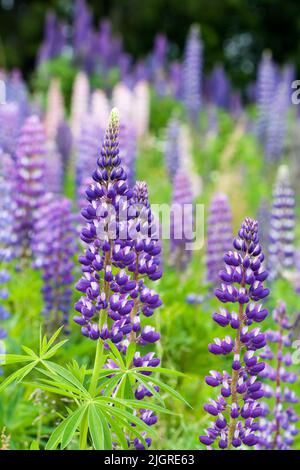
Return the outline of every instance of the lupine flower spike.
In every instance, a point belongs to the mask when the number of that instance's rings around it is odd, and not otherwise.
[[[214,321],[224,328],[229,326],[233,331],[233,335],[228,334],[223,339],[215,338],[213,343],[209,344],[208,349],[213,354],[231,357],[231,370],[222,372],[212,370],[205,380],[207,384],[213,388],[219,389],[219,394],[216,399],[210,399],[203,409],[216,420],[206,430],[206,434],[200,436],[200,442],[210,448],[216,443],[220,449],[238,448],[243,445],[252,447],[258,443],[258,438],[255,432],[256,427],[255,418],[262,416],[264,411],[258,400],[263,397],[262,382],[257,378],[266,365],[260,361],[256,351],[266,346],[266,339],[264,333],[257,327],[252,328],[253,323],[262,322],[266,317],[268,312],[260,302],[270,293],[263,283],[269,274],[263,269],[264,256],[259,242],[257,222],[250,218],[246,218],[233,242],[234,251],[227,252],[224,257],[225,267],[220,273],[221,285],[215,292],[216,297],[223,303],[236,304],[237,310],[223,307],[213,314]]]
[[[273,192],[273,201],[270,222],[269,264],[270,275],[272,279],[284,274],[285,270],[289,270],[293,268],[295,251],[294,246],[295,232],[295,201],[294,192],[290,184],[289,171],[287,166],[283,165],[279,167],[277,178]]]
[[[299,400],[294,391],[288,388],[287,384],[292,384],[296,382],[298,378],[297,374],[290,369],[292,365],[292,357],[290,351],[293,336],[292,331],[292,325],[287,315],[285,303],[280,302],[273,313],[273,319],[277,330],[268,330],[266,334],[268,345],[260,356],[267,361],[266,366],[261,376],[272,383],[263,385],[265,399],[274,399],[275,403],[274,408],[269,409],[266,407],[266,416],[260,419],[260,432],[258,446],[259,449],[274,450],[287,450],[291,448],[295,439],[299,432],[295,425],[300,420],[293,407]]]
[[[207,281],[216,284],[219,279],[219,272],[223,265],[223,259],[224,253],[230,250],[232,239],[232,215],[227,196],[222,193],[216,193],[213,198],[209,209],[209,213],[207,221],[207,252],[206,256],[207,274]]]

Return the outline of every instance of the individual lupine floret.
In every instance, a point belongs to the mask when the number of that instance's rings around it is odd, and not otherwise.
[[[193,196],[191,188],[191,184],[188,176],[183,170],[179,169],[174,177],[173,186],[173,194],[171,210],[170,225],[170,254],[171,262],[176,268],[181,270],[186,268],[191,258],[192,252],[188,245],[192,242],[194,237],[193,228]]]
[[[35,260],[34,267],[42,269],[42,277],[44,284],[42,288],[42,292],[44,300],[44,308],[43,313],[48,328],[56,330],[62,323],[66,328],[68,322],[70,313],[72,297],[72,284],[74,280],[72,272],[74,267],[73,257],[77,248],[76,240],[75,217],[72,213],[71,201],[63,197],[57,197],[47,194],[47,203],[40,211],[40,216],[35,226],[36,230],[35,236],[33,242],[33,248],[35,256]]]
[[[263,378],[268,381],[263,386],[265,397],[269,399],[273,399],[275,404],[273,409],[268,409],[268,414],[260,420],[258,449],[272,450],[287,450],[291,448],[299,431],[296,427],[299,418],[294,409],[293,405],[299,402],[297,395],[286,385],[295,383],[298,379],[298,374],[289,369],[292,365],[292,357],[289,351],[292,343],[292,325],[288,317],[285,304],[280,301],[273,313],[273,319],[276,326],[276,330],[267,330],[266,335],[268,345],[260,356],[267,361],[265,369],[261,374]],[[270,380],[271,385],[267,385]]]
[[[285,270],[289,270],[293,268],[294,264],[295,217],[295,201],[294,192],[291,187],[288,167],[284,165],[279,167],[276,181],[273,192],[273,201],[270,220],[269,266],[271,280],[283,274]]]
[[[199,437],[199,441],[210,448],[216,443],[220,449],[238,448],[243,445],[252,447],[258,443],[258,438],[255,432],[257,425],[255,418],[263,416],[264,410],[259,401],[263,396],[262,384],[258,377],[265,367],[265,363],[260,361],[256,351],[267,345],[265,335],[258,327],[250,328],[253,323],[261,323],[269,313],[260,302],[269,294],[269,290],[263,284],[269,274],[262,267],[264,259],[258,236],[258,225],[256,221],[250,218],[246,218],[233,242],[234,251],[227,252],[224,257],[225,267],[220,273],[221,287],[216,289],[215,295],[224,304],[228,303],[237,305],[237,311],[224,307],[213,315],[213,320],[222,327],[230,326],[233,331],[233,337],[229,334],[222,339],[217,338],[209,345],[208,349],[212,354],[232,357],[232,368],[230,372],[211,371],[205,380],[208,385],[214,388],[220,388],[219,394],[215,400],[211,398],[204,408],[206,412],[215,417],[215,421],[206,429],[206,434]]]
[[[207,277],[207,281],[216,284],[219,279],[219,272],[223,265],[223,259],[224,253],[230,250],[232,239],[232,215],[231,210],[227,196],[222,193],[216,193],[212,199],[207,220],[207,248],[206,255]]]
[[[198,120],[201,104],[202,71],[203,67],[202,61],[203,49],[198,26],[195,25],[191,27],[188,35],[184,53],[183,72],[183,98],[188,117],[195,127],[198,125]]]
[[[180,132],[180,124],[179,120],[175,117],[171,117],[169,121],[166,129],[165,142],[165,162],[168,173],[172,182],[177,171],[179,166],[180,152],[179,144]]]
[[[44,127],[38,117],[34,115],[27,118],[22,128],[18,142],[16,152],[16,158],[12,184],[13,186],[13,196],[16,207],[14,222],[15,225],[14,230],[17,236],[16,247],[16,255],[24,259],[29,259],[31,256],[31,244],[36,220],[38,216],[38,212],[43,202],[43,197],[45,193],[45,168],[46,140]]]

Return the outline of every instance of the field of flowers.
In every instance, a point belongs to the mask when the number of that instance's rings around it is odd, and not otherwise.
[[[159,33],[149,54],[137,62],[128,55],[106,19],[96,31],[84,0],[75,1],[74,21],[65,35],[64,26],[52,12],[46,18],[45,33],[31,80],[26,83],[20,70],[1,71],[0,138],[0,252],[1,256],[0,355],[0,449],[21,450],[186,449],[193,450],[218,449],[273,450],[300,449],[298,432],[300,341],[300,227],[299,223],[300,129],[299,110],[292,99],[295,72],[291,63],[281,68],[273,61],[271,51],[263,52],[254,83],[241,93],[234,89],[221,62],[204,75],[205,50],[199,25],[190,25],[182,60],[170,60],[168,38]]]

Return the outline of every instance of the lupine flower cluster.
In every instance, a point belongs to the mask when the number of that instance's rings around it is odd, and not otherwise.
[[[257,131],[257,135],[259,139],[263,144],[266,142],[267,132],[270,116],[271,105],[273,101],[275,94],[276,84],[276,71],[274,63],[273,63],[271,54],[269,51],[265,51],[262,58],[258,68],[257,85],[257,98],[258,112]]]
[[[219,272],[223,265],[223,257],[226,252],[230,250],[232,239],[232,218],[231,209],[226,195],[222,193],[216,193],[213,198],[209,209],[209,213],[207,221],[207,250],[206,254],[207,276],[207,281],[216,284],[219,279]]]
[[[44,300],[44,309],[43,313],[47,325],[50,330],[58,325],[62,324],[67,327],[70,312],[72,297],[72,284],[74,280],[72,272],[74,265],[72,258],[77,250],[76,238],[75,221],[74,216],[71,211],[71,201],[63,197],[58,197],[47,194],[47,203],[43,206],[39,212],[40,216],[35,226],[36,230],[33,242],[33,249],[35,256],[34,267],[42,269],[42,277],[44,284],[42,288],[42,292]]]
[[[177,269],[185,270],[191,258],[192,252],[187,245],[192,242],[194,237],[193,230],[193,194],[191,188],[191,183],[187,174],[181,169],[179,169],[174,177],[173,186],[173,194],[171,210],[170,225],[170,258],[171,264],[175,265]]]
[[[76,182],[78,203],[81,208],[85,201],[85,190],[91,177],[91,175],[96,165],[98,153],[98,144],[102,137],[103,133],[93,118],[86,117],[82,124],[80,134],[77,142],[76,157]]]
[[[270,221],[269,263],[270,276],[273,279],[284,273],[284,271],[293,268],[294,264],[295,214],[295,201],[294,192],[290,184],[289,171],[287,166],[283,165],[279,167],[277,178],[273,192],[273,200]]]
[[[62,121],[58,126],[55,140],[57,151],[60,153],[62,161],[62,166],[65,173],[68,166],[72,149],[73,144],[72,133],[70,128],[66,121]]]
[[[46,144],[44,127],[37,116],[29,116],[23,125],[17,146],[16,157],[13,179],[13,196],[16,207],[14,222],[15,225],[14,230],[17,237],[16,246],[17,254],[22,258],[30,258],[32,249],[31,244],[38,211],[43,203],[43,197],[45,193],[45,164]]]
[[[161,304],[160,296],[146,286],[146,279],[154,281],[161,277],[159,254],[161,249],[148,199],[147,187],[145,183],[137,182],[133,190],[129,189],[126,182],[126,174],[121,164],[119,153],[119,124],[117,111],[113,109],[96,170],[93,174],[94,182],[87,189],[86,193],[89,204],[81,211],[88,225],[82,229],[81,240],[89,246],[79,260],[82,265],[83,276],[77,284],[77,289],[84,294],[74,306],[81,315],[74,316],[74,321],[82,326],[82,334],[94,340],[105,340],[110,339],[125,353],[128,342],[133,341],[142,346],[156,342],[161,337],[151,325],[142,326],[142,317],[150,317]],[[133,364],[150,365],[159,365],[159,360],[155,359],[153,353],[142,357],[137,352]],[[154,424],[157,418],[150,411],[144,410],[140,418],[149,424]],[[137,387],[136,398],[141,399],[150,393],[143,387]],[[136,448],[140,448],[141,444],[138,440],[132,442]],[[125,216],[125,220],[121,218],[121,210]],[[109,363],[108,367],[114,368],[114,364]]]
[[[289,85],[283,81],[277,86],[275,95],[273,98],[272,104],[270,111],[265,144],[265,157],[267,161],[279,161],[283,153],[287,121],[286,123],[289,100]]]
[[[259,437],[258,448],[270,450],[286,450],[290,449],[294,442],[295,438],[299,432],[296,427],[299,417],[295,412],[293,405],[297,404],[299,400],[294,391],[286,385],[295,383],[298,379],[298,375],[289,369],[292,365],[292,356],[289,350],[293,341],[292,325],[288,317],[285,304],[279,301],[278,307],[273,311],[273,319],[277,329],[275,330],[268,330],[266,334],[268,345],[261,354],[261,357],[267,361],[264,369],[261,374],[264,379],[271,383],[270,385],[264,384],[263,387],[265,398],[274,400],[274,408],[269,410],[266,405],[266,412],[264,417],[260,419],[259,426]]]
[[[202,60],[202,49],[203,49],[200,37],[198,26],[193,26],[190,30],[187,40],[184,54],[183,75],[183,98],[189,120],[196,126],[198,123],[198,118],[201,105],[202,67],[203,69]]]
[[[161,278],[161,271],[157,257],[160,251],[158,240],[143,240],[139,243],[131,239],[130,232],[140,228],[140,224],[134,225],[135,218],[132,216],[130,231],[126,221],[119,220],[119,216],[110,215],[110,220],[106,221],[110,212],[124,210],[126,218],[133,201],[134,192],[127,187],[126,180],[126,174],[121,164],[119,153],[119,125],[117,112],[113,110],[109,126],[106,133],[97,168],[93,174],[94,183],[87,189],[86,194],[90,204],[81,212],[87,222],[87,226],[81,230],[81,240],[89,245],[85,253],[79,260],[83,266],[83,276],[77,284],[77,289],[85,294],[76,305],[76,309],[83,316],[74,318],[76,322],[82,325],[82,333],[92,339],[105,339],[109,338],[114,342],[119,344],[128,333],[138,333],[137,342],[142,344],[156,342],[160,335],[151,327],[146,327],[140,330],[140,319],[134,308],[138,298],[143,306],[142,311],[145,316],[151,316],[155,310],[161,303],[158,295],[145,287],[143,279],[137,282],[136,276],[148,276],[151,281]],[[107,311],[107,316],[114,321],[112,328],[108,330],[107,319],[104,314],[100,316],[106,320],[103,324],[98,324],[101,310]]]
[[[15,206],[11,198],[11,186],[8,178],[9,162],[8,163],[9,156],[0,153],[1,160],[0,183],[0,261],[1,265],[0,276],[0,300],[6,300],[9,294],[5,284],[9,281],[10,275],[4,265],[13,259],[13,244],[15,237],[12,230],[13,220],[13,213],[15,209]],[[1,342],[7,335],[5,328],[2,327],[2,322],[8,319],[10,315],[6,307],[0,302],[0,354],[4,353],[1,349]],[[1,374],[1,368],[0,370],[0,376]]]
[[[172,117],[169,121],[166,129],[165,144],[165,162],[168,173],[172,182],[178,169],[180,156],[179,147],[180,121],[176,117]]]
[[[223,339],[215,338],[213,343],[209,344],[208,349],[214,355],[230,356],[232,367],[230,372],[210,371],[210,375],[206,377],[206,383],[213,388],[218,388],[220,392],[216,399],[211,399],[204,407],[205,411],[215,419],[207,429],[205,435],[200,436],[200,442],[210,448],[216,443],[220,449],[238,448],[243,445],[252,447],[258,443],[258,438],[255,432],[258,426],[254,419],[263,415],[264,410],[259,401],[264,395],[259,375],[265,369],[265,363],[260,361],[256,351],[266,346],[266,337],[259,327],[250,328],[255,323],[261,323],[269,313],[260,302],[269,294],[269,290],[263,284],[269,274],[263,268],[264,256],[259,242],[257,222],[250,218],[246,218],[233,242],[234,251],[227,252],[224,257],[225,267],[220,273],[221,285],[215,292],[216,297],[224,304],[230,303],[237,305],[237,311],[224,307],[213,314],[214,321],[224,328],[229,327],[233,330],[233,334],[228,334]]]

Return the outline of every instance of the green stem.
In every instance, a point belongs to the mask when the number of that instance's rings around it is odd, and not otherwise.
[[[88,412],[86,411],[81,422],[80,427],[80,436],[79,449],[82,450],[87,450],[87,444],[88,426]]]
[[[103,346],[103,342],[100,338],[97,342],[96,352],[95,356],[94,365],[92,376],[89,388],[89,393],[93,396],[95,395],[97,387],[98,376],[102,366],[103,350],[104,350]]]

